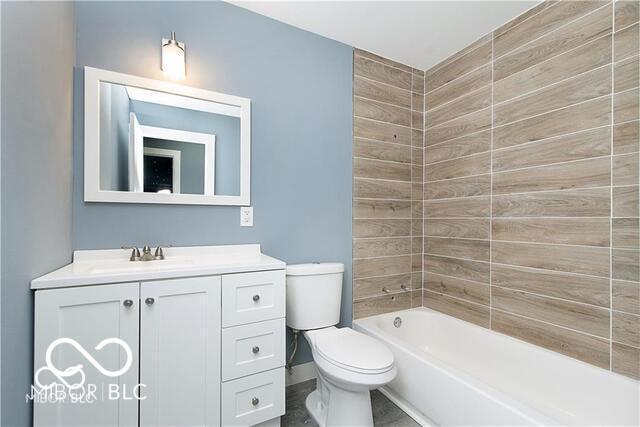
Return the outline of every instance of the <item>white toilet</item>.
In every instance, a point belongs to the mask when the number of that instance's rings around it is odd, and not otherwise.
[[[338,263],[287,265],[286,296],[287,325],[294,330],[302,331],[312,350],[314,362],[318,370],[317,388],[306,398],[306,407],[316,422],[321,426],[373,426],[370,391],[390,382],[396,375],[393,353],[382,343],[371,337],[348,328],[336,328],[335,325],[339,323],[343,272],[345,265]]]

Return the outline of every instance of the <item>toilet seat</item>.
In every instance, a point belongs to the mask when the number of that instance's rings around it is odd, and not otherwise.
[[[308,331],[317,355],[332,365],[351,372],[373,375],[387,372],[394,368],[394,358],[392,352],[383,344],[374,338],[349,328],[332,328],[320,330]]]

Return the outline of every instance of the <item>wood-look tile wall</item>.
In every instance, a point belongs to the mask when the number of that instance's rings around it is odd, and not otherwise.
[[[355,50],[354,55],[354,105],[353,154],[354,160],[353,203],[353,280],[354,318],[409,308],[422,305],[422,268],[423,224],[422,205],[423,183],[423,162],[424,72],[361,50]]]
[[[544,2],[425,72],[424,305],[460,318],[631,377],[640,378],[640,324],[639,185],[639,2],[617,0]]]

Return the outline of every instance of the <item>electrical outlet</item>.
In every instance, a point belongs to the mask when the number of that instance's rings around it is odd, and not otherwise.
[[[240,226],[247,227],[252,227],[253,225],[253,207],[249,206],[250,207],[241,207],[240,212]]]

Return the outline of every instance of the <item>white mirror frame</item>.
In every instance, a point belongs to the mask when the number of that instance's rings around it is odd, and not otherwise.
[[[84,202],[136,203],[210,205],[250,206],[250,189],[251,103],[249,99],[186,86],[89,67],[84,67]],[[202,100],[225,104],[239,110],[241,131],[240,142],[240,196],[224,195],[170,194],[100,190],[100,82],[106,82],[146,89],[194,98],[194,101]]]

